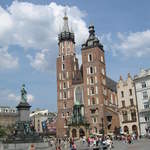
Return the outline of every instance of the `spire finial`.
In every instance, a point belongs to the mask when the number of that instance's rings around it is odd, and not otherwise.
[[[67,15],[67,11],[66,8],[65,8],[63,20],[64,20],[63,33],[64,31],[69,32],[68,19]]]

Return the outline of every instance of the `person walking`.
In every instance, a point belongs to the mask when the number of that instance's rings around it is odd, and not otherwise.
[[[77,150],[76,145],[73,141],[72,148],[71,150]]]

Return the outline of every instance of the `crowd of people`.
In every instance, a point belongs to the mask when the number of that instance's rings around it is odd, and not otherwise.
[[[97,148],[105,149],[110,150],[114,147],[113,145],[113,141],[116,140],[122,141],[123,143],[130,144],[134,143],[135,140],[137,140],[137,138],[136,134],[129,135],[125,134],[127,135],[121,135],[117,137],[107,136],[93,136],[86,138],[87,137],[83,137],[77,140],[78,139],[70,138],[58,139],[54,139],[49,141],[49,145],[52,147],[55,147],[56,150],[62,150],[66,149],[73,150],[77,150],[78,146],[79,147],[78,143],[79,144],[86,147],[87,145],[90,148],[96,149]]]

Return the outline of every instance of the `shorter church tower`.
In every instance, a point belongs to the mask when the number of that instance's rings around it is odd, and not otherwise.
[[[99,40],[95,35],[95,33],[94,26],[92,25],[90,26],[89,27],[89,36],[87,40],[82,46],[82,59],[83,69],[84,85],[84,89],[85,111],[86,117],[89,121],[90,125],[91,128],[93,133],[99,133],[99,132],[102,128],[102,121],[104,118],[104,100],[106,99],[106,95],[104,94],[106,89],[106,78],[105,63],[103,46],[101,44]]]

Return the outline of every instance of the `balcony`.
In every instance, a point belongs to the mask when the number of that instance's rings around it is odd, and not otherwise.
[[[125,120],[121,122],[123,123],[129,123],[136,122],[138,120],[136,118],[131,120]]]
[[[141,110],[138,112],[141,114],[150,113],[150,108],[146,108]]]

